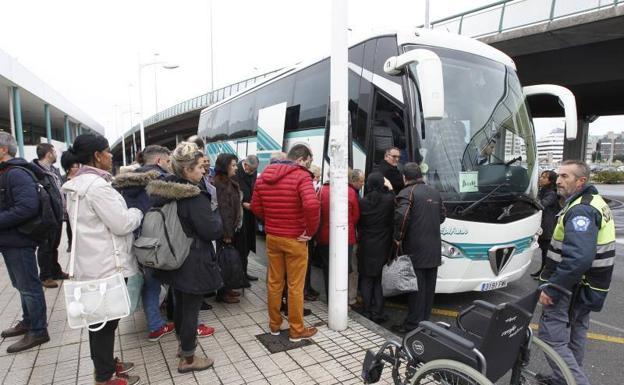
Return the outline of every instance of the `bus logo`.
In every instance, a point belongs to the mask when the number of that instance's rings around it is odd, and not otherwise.
[[[490,265],[492,270],[495,275],[497,275],[501,272],[511,259],[512,255],[515,253],[516,247],[514,244],[507,244],[505,245],[498,245],[493,247],[489,249],[488,254]]]

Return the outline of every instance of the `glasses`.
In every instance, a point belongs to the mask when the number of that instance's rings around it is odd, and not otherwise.
[[[400,159],[400,155],[389,155],[391,158],[396,159]]]

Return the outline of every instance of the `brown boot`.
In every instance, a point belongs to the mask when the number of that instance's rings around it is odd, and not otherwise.
[[[29,334],[25,334],[23,338],[15,343],[11,345],[7,348],[7,353],[17,353],[34,347],[50,341],[50,336],[46,333],[45,335],[41,336],[34,336]]]
[[[317,333],[317,329],[314,327],[306,327],[302,332],[298,334],[295,334],[291,332],[289,334],[289,338],[290,342],[300,342],[298,341],[309,339]]]
[[[200,371],[205,370],[213,366],[214,362],[213,358],[206,357],[202,357],[195,356],[189,357],[181,358],[179,362],[178,371],[180,373],[187,373],[193,371]]]
[[[239,298],[230,296],[226,294],[227,295],[219,296],[216,299],[217,302],[221,302],[229,304],[237,303],[241,302]]]
[[[50,278],[47,279],[43,281],[42,282],[43,287],[48,288],[58,288],[58,283],[53,280]]]
[[[4,330],[0,335],[2,338],[6,338],[18,336],[22,335],[27,333],[28,329],[24,323],[22,322],[24,321],[20,321],[12,327]]]

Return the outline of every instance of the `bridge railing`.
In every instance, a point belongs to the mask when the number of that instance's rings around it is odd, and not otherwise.
[[[477,37],[499,33],[513,29],[563,18],[578,14],[615,6],[624,2],[623,0],[503,0],[476,9],[432,22],[432,28],[436,29],[440,28],[455,33],[472,37]]]

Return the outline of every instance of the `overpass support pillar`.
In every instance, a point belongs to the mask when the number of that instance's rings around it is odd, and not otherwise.
[[[585,117],[578,119],[577,130],[577,136],[575,140],[570,140],[564,139],[563,160],[580,160],[585,161],[586,154],[586,150],[589,128],[590,119]]]
[[[46,133],[47,143],[51,143],[52,139],[51,126],[51,120],[50,109],[48,104],[44,104],[44,115],[46,127]]]

